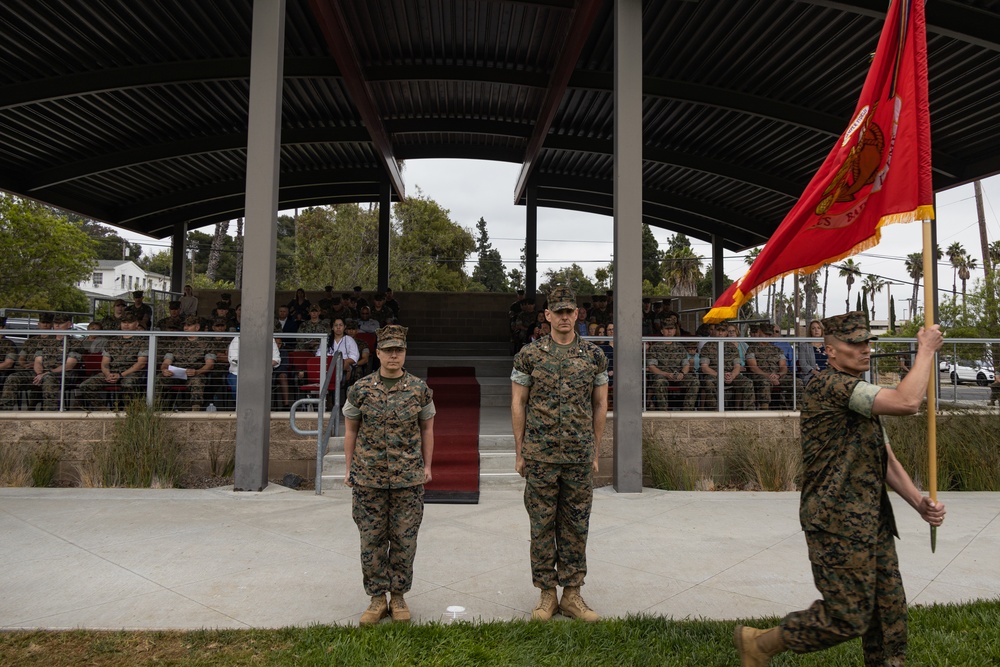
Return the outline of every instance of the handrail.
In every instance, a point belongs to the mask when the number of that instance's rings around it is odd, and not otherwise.
[[[339,415],[341,403],[340,390],[343,382],[343,354],[339,351],[332,355],[332,367],[328,373],[326,366],[327,359],[330,355],[320,354],[320,387],[317,397],[300,398],[291,405],[289,412],[290,426],[295,433],[301,435],[317,435],[317,445],[315,487],[315,495],[322,495],[322,471],[323,459],[326,455],[330,436],[337,437],[339,428]],[[297,411],[300,406],[314,405],[317,409],[317,422],[316,429],[300,429],[296,422]],[[331,380],[335,380],[334,398],[329,425],[324,429],[323,422],[327,396]]]

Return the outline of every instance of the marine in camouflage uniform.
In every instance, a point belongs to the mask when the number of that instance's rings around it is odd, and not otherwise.
[[[160,319],[157,323],[157,329],[163,331],[180,331],[184,329],[185,325],[185,318],[180,315],[180,301],[171,301],[168,306],[169,312],[168,316]],[[199,318],[199,328],[201,323]]]
[[[730,381],[725,382],[726,388],[732,387],[734,394],[734,398],[737,409],[744,410],[752,409],[754,405],[754,387],[752,381],[742,373],[742,368],[740,361],[739,346],[734,342],[725,342],[724,347],[724,373],[735,373]],[[701,381],[705,408],[709,410],[718,410],[718,343],[712,339],[705,343],[700,352],[701,371],[703,375]]]
[[[524,503],[529,516],[531,540],[530,557],[533,584],[543,591],[532,618],[547,621],[556,610],[555,586],[565,587],[559,607],[565,615],[592,621],[599,617],[585,603],[579,593],[587,572],[586,549],[593,492],[593,475],[597,470],[599,445],[606,419],[608,386],[607,359],[599,347],[580,338],[575,331],[577,315],[576,297],[568,287],[555,287],[549,297],[546,318],[552,325],[552,333],[522,348],[515,356],[512,374],[512,419],[516,450],[516,469],[525,479]]]
[[[31,337],[23,345],[31,351],[26,355],[32,360],[31,369],[13,373],[4,384],[3,393],[0,402],[7,407],[16,404],[21,391],[41,389],[44,409],[52,411],[59,409],[60,391],[65,376],[66,386],[70,388],[75,384],[77,366],[82,365],[82,352],[72,339],[66,339],[66,352],[65,375],[63,369],[64,335]],[[57,315],[54,329],[64,331],[72,326],[72,320],[67,316]]]
[[[324,319],[313,319],[311,314],[320,312],[318,307],[310,308],[310,318],[300,323],[296,333],[327,334],[329,339],[331,332],[331,326],[329,321]],[[311,339],[298,339],[298,349],[314,352],[319,348],[320,340],[316,338]]]
[[[100,323],[101,330],[110,331],[114,331],[121,330],[121,320],[125,313],[126,305],[125,300],[117,299],[112,306],[112,313],[102,319]]]
[[[683,410],[695,410],[700,383],[696,371],[693,367],[692,360],[683,344],[667,340],[652,343],[647,351],[647,361],[648,381],[653,394],[655,406],[664,411],[668,406],[668,392],[671,387],[679,387],[683,394]],[[663,325],[663,335],[668,337],[676,335],[676,323],[672,320]]]
[[[121,393],[127,397],[136,395],[144,391],[146,384],[146,371],[149,343],[146,336],[115,336],[109,341],[104,350],[101,365],[101,373],[86,379],[78,388],[79,399],[82,406],[87,409],[92,410],[104,404],[104,391],[110,387],[120,387]],[[126,313],[122,320],[122,331],[136,331],[138,326],[137,318],[131,313]]]
[[[792,390],[792,375],[788,371],[788,365],[783,352],[772,342],[753,342],[747,347],[746,358],[748,375],[753,383],[756,404],[758,409],[768,410],[774,396],[784,397],[784,401],[790,401]],[[762,335],[773,335],[769,325]]]
[[[745,665],[766,665],[771,657],[787,649],[800,653],[815,652],[861,636],[865,666],[904,665],[907,640],[907,608],[893,537],[898,534],[886,487],[887,483],[929,523],[939,526],[945,515],[944,507],[921,494],[893,454],[878,415],[916,413],[925,391],[937,350],[943,339],[937,326],[919,332],[920,349],[912,372],[894,391],[863,382],[860,375],[870,368],[870,335],[862,313],[856,312],[824,319],[829,363],[805,388],[801,414],[803,469],[799,519],[805,534],[815,584],[823,597],[808,609],[787,614],[780,625],[765,632],[738,626],[733,637]]]
[[[423,514],[424,483],[431,480],[434,405],[431,391],[423,381],[403,369],[407,329],[398,325],[381,328],[377,334],[377,350],[381,363],[379,371],[360,379],[349,389],[343,410],[346,428],[344,442],[347,477],[344,483],[353,488],[352,514],[361,537],[361,559],[364,587],[372,603],[360,618],[363,625],[376,623],[390,613],[395,621],[409,621],[410,615],[403,596],[411,588],[418,533]],[[391,593],[391,600],[386,604],[385,592]]]
[[[160,366],[160,374],[156,377],[157,393],[162,397],[168,387],[186,386],[189,390],[192,411],[200,411],[204,402],[204,392],[214,366],[216,355],[210,348],[210,343],[206,337],[186,337],[177,339],[171,338]],[[184,332],[199,332],[201,323],[197,316],[190,316],[184,320]],[[186,369],[187,379],[176,379],[169,366]]]

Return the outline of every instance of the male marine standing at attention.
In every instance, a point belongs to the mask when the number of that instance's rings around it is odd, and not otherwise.
[[[593,495],[593,476],[598,470],[598,451],[606,420],[608,389],[607,359],[599,347],[580,338],[575,331],[577,312],[576,295],[567,287],[555,287],[549,295],[545,316],[551,327],[551,334],[525,346],[515,355],[512,376],[512,420],[516,451],[516,471],[526,479],[524,501],[530,519],[532,580],[541,591],[540,601],[531,614],[534,620],[549,620],[558,609],[563,615],[594,622],[600,617],[587,606],[580,593],[586,573],[586,548]],[[557,602],[556,585],[563,586],[563,597]]]
[[[418,533],[423,514],[424,485],[432,480],[433,420],[436,411],[432,398],[432,392],[422,380],[404,370],[407,328],[390,324],[377,332],[376,353],[380,361],[380,369],[359,380],[349,388],[343,411],[345,418],[344,452],[347,475],[344,483],[353,489],[352,514],[360,533],[363,585],[372,602],[360,618],[360,625],[372,625],[389,615],[397,622],[409,622],[411,615],[403,595],[411,589]],[[391,597],[387,604],[385,597],[387,591]]]
[[[805,387],[801,411],[801,436],[803,467],[800,514],[816,587],[824,597],[805,610],[788,614],[777,627],[762,631],[737,625],[734,637],[743,667],[767,666],[771,657],[788,649],[800,654],[822,650],[861,636],[865,666],[903,666],[907,642],[907,607],[894,541],[898,536],[886,484],[933,526],[942,524],[946,507],[922,495],[893,453],[878,416],[883,415],[910,415],[920,410],[936,354],[944,340],[937,324],[922,330],[917,335],[919,347],[911,372],[895,389],[878,387],[860,378],[870,367],[870,335],[863,312],[852,312],[822,320],[829,365]]]

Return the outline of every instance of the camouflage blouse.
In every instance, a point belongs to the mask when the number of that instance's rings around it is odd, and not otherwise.
[[[875,398],[881,388],[828,366],[805,387],[801,413],[801,438],[803,461],[803,476],[800,503],[800,520],[803,530],[820,530],[870,544],[875,542],[881,520],[897,536],[893,513],[886,489],[887,456],[886,437],[878,416],[871,413]]]
[[[349,388],[343,412],[346,418],[361,421],[360,427],[349,474],[356,485],[374,488],[401,488],[419,485],[424,482],[422,444],[419,421],[430,420],[435,414],[432,391],[422,380],[407,372],[388,390],[377,371],[359,380]]]
[[[522,456],[526,459],[550,463],[588,463],[593,460],[594,450],[593,413],[592,400],[594,387],[608,383],[607,358],[599,347],[576,336],[570,347],[561,349],[549,335],[521,348],[515,357],[511,381],[529,388],[526,410],[525,434],[522,444]]]

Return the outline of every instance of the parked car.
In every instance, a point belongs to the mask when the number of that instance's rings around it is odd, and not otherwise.
[[[986,386],[994,382],[995,376],[993,368],[980,362],[964,363],[961,362],[957,364],[950,364],[948,370],[952,384],[961,384],[967,382],[974,382],[980,386]]]

